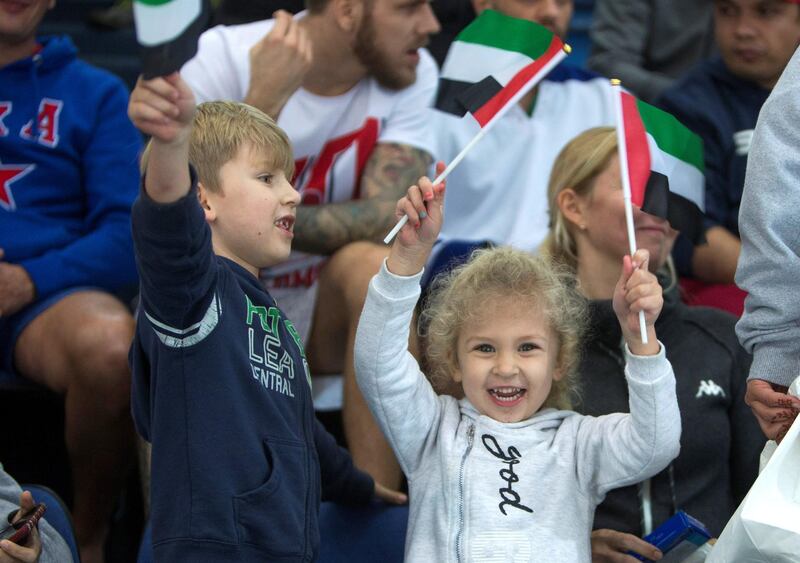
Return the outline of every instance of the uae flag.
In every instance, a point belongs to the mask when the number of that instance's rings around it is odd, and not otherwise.
[[[133,8],[136,33],[142,56],[143,78],[149,79],[170,74],[180,69],[182,65],[196,54],[199,36],[205,28],[209,11],[207,7],[207,0],[134,0]]]
[[[620,156],[626,154],[631,193],[631,202],[645,212],[668,220],[671,226],[697,244],[704,240],[703,219],[705,185],[703,147],[701,139],[678,121],[674,116],[642,101],[623,91],[618,86],[612,89],[618,97],[618,112],[621,116],[624,142],[620,144]]]
[[[532,22],[506,16],[493,10],[485,10],[458,35],[449,50],[442,68],[436,105],[437,109],[460,116],[469,112],[483,128],[504,113],[504,108],[511,107],[544,76],[565,57],[569,49],[557,36],[542,26]]]

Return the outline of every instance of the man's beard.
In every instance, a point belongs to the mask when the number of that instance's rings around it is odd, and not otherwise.
[[[376,43],[377,35],[371,13],[365,14],[365,18],[357,33],[354,48],[355,55],[368,72],[381,86],[393,90],[400,90],[413,84],[416,78],[416,73],[410,78],[397,67],[399,63],[394,63],[389,55],[377,48]]]

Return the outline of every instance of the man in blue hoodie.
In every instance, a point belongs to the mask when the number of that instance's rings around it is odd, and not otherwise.
[[[132,457],[133,436],[130,412],[130,377],[126,357],[135,326],[128,308],[111,294],[137,283],[130,231],[130,209],[138,187],[137,157],[142,139],[126,117],[127,91],[119,79],[77,60],[75,46],[65,37],[36,38],[37,27],[54,0],[0,1],[0,250],[0,366],[65,395],[66,443],[72,466],[75,525],[83,562],[101,562],[107,522]]]
[[[707,244],[693,248],[689,241],[678,239],[674,254],[679,273],[713,284],[733,284],[740,247],[738,216],[750,143],[759,112],[800,42],[800,7],[796,0],[714,0],[714,21],[715,37],[720,56],[702,63],[663,94],[658,104],[703,138],[706,169],[706,184]]]

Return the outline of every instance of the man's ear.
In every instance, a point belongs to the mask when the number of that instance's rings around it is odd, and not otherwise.
[[[364,15],[364,4],[365,0],[330,0],[334,19],[341,30],[348,34],[354,34],[359,28]]]
[[[203,183],[198,181],[198,188],[197,192],[200,205],[204,212],[206,221],[212,223],[216,218],[216,212],[209,198],[209,191],[204,187]]]
[[[556,199],[556,203],[567,222],[580,227],[585,224],[584,207],[582,200],[572,188],[566,188],[557,194]]]
[[[472,5],[476,15],[480,15],[480,13],[487,9],[491,9],[495,7],[494,6],[493,0],[472,0]]]

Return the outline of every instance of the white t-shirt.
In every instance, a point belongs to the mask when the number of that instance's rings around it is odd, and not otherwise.
[[[509,244],[524,250],[535,251],[548,233],[548,213],[547,190],[551,169],[561,149],[574,137],[589,128],[616,124],[609,80],[564,68],[562,64],[540,83],[532,115],[528,116],[519,105],[514,106],[471,151],[448,177],[448,191],[445,203],[445,219],[440,238],[444,242],[449,240],[490,241],[501,244]],[[437,145],[434,155],[438,161],[450,162],[481,129],[469,114],[462,117],[432,109],[430,113]]]
[[[426,50],[421,49],[416,82],[403,90],[389,90],[370,77],[364,78],[349,91],[339,96],[319,96],[300,88],[289,99],[279,115],[278,124],[289,136],[296,161],[295,187],[301,192],[303,204],[309,205],[347,201],[359,198],[360,179],[368,158],[377,143],[397,143],[412,146],[433,154],[433,145],[425,110],[433,104],[438,78],[436,63]],[[244,100],[250,81],[250,49],[271,30],[275,20],[264,20],[237,26],[216,26],[201,35],[197,55],[182,68],[182,76],[192,89],[198,103],[213,100]],[[268,290],[274,295],[304,337],[311,319],[307,318],[314,307],[314,283],[326,258],[293,251],[288,261],[262,272],[261,276]]]

